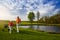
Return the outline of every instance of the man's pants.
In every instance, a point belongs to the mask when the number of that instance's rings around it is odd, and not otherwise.
[[[19,32],[19,24],[16,24],[17,32]]]
[[[11,35],[12,26],[9,26],[9,32]]]

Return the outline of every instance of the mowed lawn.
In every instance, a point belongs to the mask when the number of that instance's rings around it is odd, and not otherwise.
[[[4,24],[6,24],[7,22],[6,23],[5,22],[2,22],[2,21],[0,22],[0,40],[60,40],[60,34],[51,34],[46,32],[41,32],[42,31],[32,30],[32,29],[24,29],[24,28],[20,28],[20,32],[18,33],[16,32],[16,28],[14,28],[15,30],[12,30],[12,33],[10,35],[8,31],[8,29],[4,29],[3,25],[4,26]],[[4,30],[3,29],[4,29]]]
[[[45,32],[38,31],[36,30],[28,29],[20,28],[20,32],[18,33],[17,34],[16,30],[12,30],[12,33],[10,35],[7,29],[3,30],[5,31],[1,30],[0,31],[0,40],[60,40],[60,34],[52,34]]]

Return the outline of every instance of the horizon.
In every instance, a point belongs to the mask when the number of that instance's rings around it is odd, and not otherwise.
[[[40,13],[40,17],[47,16],[55,15],[59,10],[60,12],[60,0],[0,0],[0,20],[15,20],[18,15],[20,17],[22,21],[28,21],[28,20],[27,16],[30,11],[33,11],[35,14],[36,17],[36,13],[39,11]],[[37,20],[36,18],[34,19]]]

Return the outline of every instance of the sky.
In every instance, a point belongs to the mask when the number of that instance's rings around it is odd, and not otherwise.
[[[0,20],[15,20],[18,15],[20,17],[22,21],[27,21],[29,19],[27,17],[30,11],[33,11],[35,13],[35,17],[38,11],[40,12],[40,17],[47,16],[55,15],[60,9],[60,0],[0,0]],[[35,19],[36,21],[36,18]]]

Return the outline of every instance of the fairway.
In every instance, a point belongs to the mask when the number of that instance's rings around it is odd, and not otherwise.
[[[9,33],[6,29],[5,31],[0,30],[0,40],[60,40],[60,34],[50,34],[46,32],[42,32],[35,30],[29,29],[25,29],[21,28],[19,33],[16,32],[16,30],[12,30],[12,33],[10,35]]]

